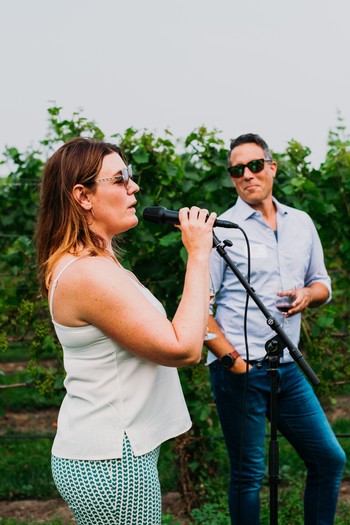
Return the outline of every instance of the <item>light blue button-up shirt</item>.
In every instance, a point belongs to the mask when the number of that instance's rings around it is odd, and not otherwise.
[[[322,282],[329,290],[328,302],[331,298],[331,283],[325,266],[322,246],[316,229],[309,215],[304,212],[281,204],[274,198],[277,211],[277,235],[264,221],[261,213],[255,210],[238,197],[236,204],[220,216],[220,219],[231,221],[238,224],[245,232],[249,240],[251,256],[251,271],[250,284],[271,315],[276,318],[287,335],[297,347],[299,342],[301,318],[301,313],[286,319],[275,307],[276,292],[308,286],[315,282]],[[215,248],[211,255],[211,281],[216,293],[216,309],[215,318],[228,341],[234,346],[243,358],[247,358],[244,336],[244,312],[247,292]],[[276,334],[267,324],[265,316],[250,297],[247,320],[249,360],[261,359],[266,356],[265,343]],[[232,247],[227,247],[226,251],[234,264],[244,277],[248,280],[247,249],[245,238],[239,229],[215,228],[215,232],[220,241],[227,239],[233,242]],[[288,362],[293,360],[286,348],[280,362]],[[207,362],[211,362],[217,358],[209,351]]]

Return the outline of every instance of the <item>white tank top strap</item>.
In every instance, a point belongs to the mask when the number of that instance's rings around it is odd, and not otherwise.
[[[63,272],[73,263],[80,259],[82,257],[76,257],[68,262],[60,271],[56,278],[54,280],[52,286],[49,303],[49,308],[51,315],[52,322],[54,320],[53,311],[53,306],[52,308],[53,302],[53,298],[55,290],[56,287],[59,279]]]

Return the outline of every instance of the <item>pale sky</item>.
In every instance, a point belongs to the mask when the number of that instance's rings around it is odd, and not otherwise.
[[[328,131],[336,127],[338,110],[350,129],[350,70],[349,66],[350,38],[350,1],[344,0],[172,0],[0,0],[1,95],[0,100],[0,152],[7,145],[24,149],[37,144],[47,131],[47,109],[53,100],[64,109],[63,114],[68,119],[76,109],[83,108],[83,116],[95,121],[107,135],[123,131],[130,126],[160,133],[167,127],[179,139],[202,125],[219,131],[227,146],[230,139],[247,132],[256,132],[262,135],[274,151],[284,151],[289,140],[294,139],[311,148],[313,154],[310,159],[317,167],[324,158],[327,148]]]

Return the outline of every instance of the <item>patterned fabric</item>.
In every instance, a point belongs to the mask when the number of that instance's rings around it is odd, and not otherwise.
[[[149,453],[137,457],[133,454],[129,440],[125,434],[123,442],[123,455],[121,459],[114,459],[94,461],[90,460],[77,460],[65,459],[52,456],[52,471],[55,484],[60,494],[74,514],[78,525],[161,525],[161,497],[157,466],[160,446]]]

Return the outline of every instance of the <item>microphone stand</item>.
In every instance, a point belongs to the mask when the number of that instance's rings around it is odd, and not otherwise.
[[[243,276],[230,258],[225,249],[226,246],[232,246],[232,242],[228,240],[220,241],[213,231],[213,246],[231,269],[245,289],[264,315],[268,325],[272,330],[276,332],[276,335],[266,342],[265,347],[269,361],[269,368],[267,371],[270,376],[271,390],[270,394],[271,408],[271,438],[269,446],[269,476],[270,498],[270,525],[278,525],[278,485],[280,481],[279,472],[279,450],[277,436],[277,390],[278,368],[279,360],[282,353],[283,349],[287,347],[292,357],[313,385],[316,386],[321,382],[311,368],[307,363],[299,350],[289,338],[282,328],[278,321],[273,317],[256,294],[254,290]]]

